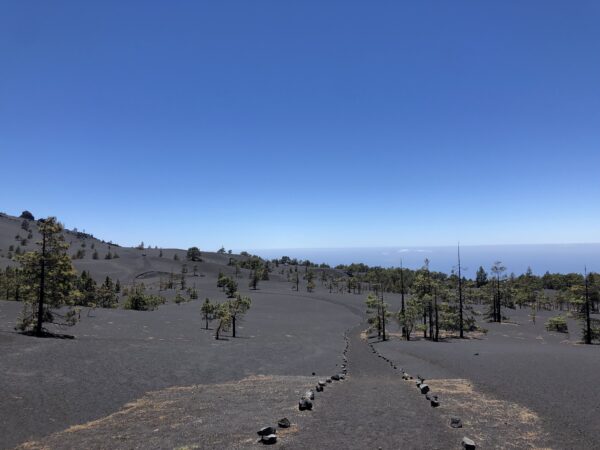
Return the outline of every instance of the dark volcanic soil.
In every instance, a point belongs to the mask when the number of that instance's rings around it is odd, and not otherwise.
[[[300,432],[290,437],[290,444],[286,448],[300,449],[305,448],[329,448],[359,449],[372,448],[393,449],[397,448],[414,449],[436,449],[459,448],[463,432],[452,429],[442,422],[442,418],[417,390],[413,384],[402,381],[400,373],[374,354],[360,334],[362,327],[357,327],[349,335],[349,349],[348,353],[349,371],[347,379],[327,386],[322,394],[317,394],[314,413],[304,414],[298,419]]]
[[[544,322],[555,313],[539,312],[535,326],[530,319],[528,310],[509,310],[505,313],[510,317],[510,322],[501,324],[482,324],[490,331],[485,335],[474,339],[454,340],[438,343],[422,340],[407,342],[396,339],[375,345],[378,351],[407,370],[430,379],[454,379],[469,380],[478,391],[487,393],[499,399],[526,407],[539,418],[539,424],[547,435],[546,445],[556,448],[600,448],[600,421],[596,420],[600,412],[600,391],[598,387],[598,376],[600,369],[599,347],[576,344],[579,339],[579,325],[574,321],[568,321],[572,335],[545,332]],[[511,418],[513,422],[519,419]]]
[[[27,440],[108,415],[149,391],[175,386],[224,382],[257,375],[307,375],[332,372],[339,360],[344,345],[343,330],[361,321],[358,316],[332,302],[339,301],[332,297],[326,301],[287,294],[278,295],[257,291],[252,293],[252,307],[238,330],[239,338],[216,341],[213,336],[214,330],[203,330],[199,301],[178,305],[168,304],[151,313],[120,310],[96,310],[73,328],[66,330],[77,338],[68,340],[47,338],[41,339],[17,334],[12,329],[21,305],[14,302],[0,302],[0,399],[0,448],[7,448]]]

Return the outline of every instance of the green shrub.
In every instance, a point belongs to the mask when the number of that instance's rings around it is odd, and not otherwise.
[[[551,331],[563,333],[568,333],[568,327],[565,316],[560,315],[559,316],[553,317],[548,320],[545,325],[547,331]]]
[[[148,294],[145,293],[145,289],[143,285],[138,285],[130,289],[124,304],[124,308],[126,309],[142,311],[154,310],[160,305],[165,303],[164,297]]]

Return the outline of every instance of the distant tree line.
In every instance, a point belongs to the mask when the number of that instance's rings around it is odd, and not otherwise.
[[[489,275],[482,266],[478,269],[474,280],[459,276],[454,272],[447,274],[431,271],[427,259],[424,266],[417,270],[391,268],[369,267],[363,264],[354,264],[342,267],[348,276],[341,278],[328,278],[330,292],[360,293],[363,289],[371,293],[366,301],[371,325],[383,339],[383,330],[388,319],[375,299],[382,297],[384,293],[400,293],[402,297],[402,310],[396,315],[407,340],[414,331],[422,332],[425,339],[438,340],[441,333],[461,333],[476,330],[473,312],[473,304],[488,305],[485,318],[493,322],[501,322],[507,319],[505,311],[516,308],[529,308],[531,318],[535,322],[536,312],[541,310],[562,312],[559,316],[552,318],[546,325],[548,330],[565,332],[567,315],[579,320],[582,328],[582,339],[584,343],[591,343],[600,339],[600,320],[591,315],[599,311],[600,299],[600,275],[596,273],[545,274],[541,276],[534,275],[530,269],[518,276],[514,274],[506,275],[506,269],[499,260],[491,266]],[[404,294],[410,294],[405,302]]]

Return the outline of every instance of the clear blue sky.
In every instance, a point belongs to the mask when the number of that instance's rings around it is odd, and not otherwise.
[[[0,9],[0,210],[16,215],[27,208],[37,216],[56,215],[66,224],[124,244],[146,243],[163,246],[219,248],[339,247],[413,245],[591,242],[600,241],[600,2],[596,1],[283,1],[0,1]]]

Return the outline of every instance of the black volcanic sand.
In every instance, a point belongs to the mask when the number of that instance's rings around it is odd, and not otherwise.
[[[76,336],[73,340],[25,337],[12,330],[21,305],[13,302],[0,302],[0,344],[1,446],[5,449],[33,439],[51,448],[157,448],[184,446],[203,448],[231,448],[255,445],[255,430],[287,415],[295,426],[280,437],[283,448],[398,448],[455,448],[464,435],[473,438],[483,448],[506,447],[598,448],[597,423],[589,419],[597,413],[595,379],[599,371],[596,346],[586,347],[574,344],[577,338],[543,331],[544,313],[539,313],[537,325],[529,323],[526,311],[507,311],[513,322],[500,325],[486,324],[489,334],[437,343],[420,340],[404,342],[394,336],[384,344],[359,336],[363,296],[290,291],[288,283],[270,281],[250,293],[254,304],[239,329],[240,338],[216,341],[211,330],[203,330],[198,301],[177,305],[167,304],[152,312],[109,310],[82,311],[82,322],[66,331]],[[346,380],[328,387],[316,397],[314,412],[297,412],[297,397],[304,388],[340,370],[345,333],[350,327],[349,375]],[[441,407],[432,409],[411,381],[402,381],[400,367],[413,376],[423,375],[441,401]],[[465,427],[456,431],[448,427],[450,416],[461,416]],[[211,298],[224,295],[213,288]]]
[[[445,396],[462,400],[466,416],[469,409],[489,409],[490,404],[477,398],[482,393],[506,402],[505,408],[516,408],[508,419],[508,425],[527,423],[532,440],[527,446],[561,448],[600,448],[600,421],[596,420],[600,411],[600,391],[597,386],[600,372],[600,359],[597,345],[589,346],[578,344],[580,337],[580,326],[575,320],[569,320],[569,328],[573,334],[551,333],[545,331],[544,322],[558,312],[538,312],[535,326],[531,321],[528,310],[505,310],[510,321],[502,324],[482,323],[489,333],[464,340],[454,339],[438,343],[420,339],[418,333],[414,333],[415,341],[407,342],[397,339],[373,344],[377,351],[408,372],[421,375],[436,387],[446,386],[446,392],[440,394],[443,404]],[[473,395],[459,395],[469,385]]]
[[[400,373],[374,354],[360,334],[361,327],[354,329],[349,336],[348,367],[350,371],[346,380],[327,385],[322,394],[317,394],[315,410],[312,414],[303,414],[298,420],[300,433],[290,436],[288,448],[336,448],[353,449],[376,448],[393,449],[397,448],[410,449],[438,449],[459,448],[464,431],[449,428],[416,388],[414,384],[402,381]]]
[[[312,383],[312,377],[269,376],[265,377],[250,377],[237,381],[223,383],[170,388],[148,393],[141,398],[124,406],[121,410],[99,420],[71,427],[67,430],[50,435],[36,442],[31,441],[18,447],[22,449],[95,449],[99,448],[114,449],[162,449],[166,448],[189,449],[205,448],[216,449],[237,449],[260,445],[256,431],[264,425],[277,426],[274,417],[288,417],[294,421],[291,427],[277,433],[281,441],[287,441],[289,436],[298,433],[299,429],[294,419],[298,414],[295,402]]]
[[[325,301],[292,295],[275,295],[257,291],[252,293],[252,307],[244,320],[238,327],[238,338],[215,341],[214,330],[204,330],[199,301],[179,305],[167,304],[152,312],[116,310],[95,310],[89,318],[83,310],[80,324],[64,331],[77,336],[69,340],[23,336],[11,330],[22,306],[14,302],[0,302],[0,351],[2,355],[0,363],[0,447],[7,448],[27,440],[108,415],[127,403],[141,397],[145,392],[176,386],[225,382],[260,375],[305,375],[330,373],[339,362],[344,344],[343,331],[361,320],[346,308],[335,304],[333,296]]]

